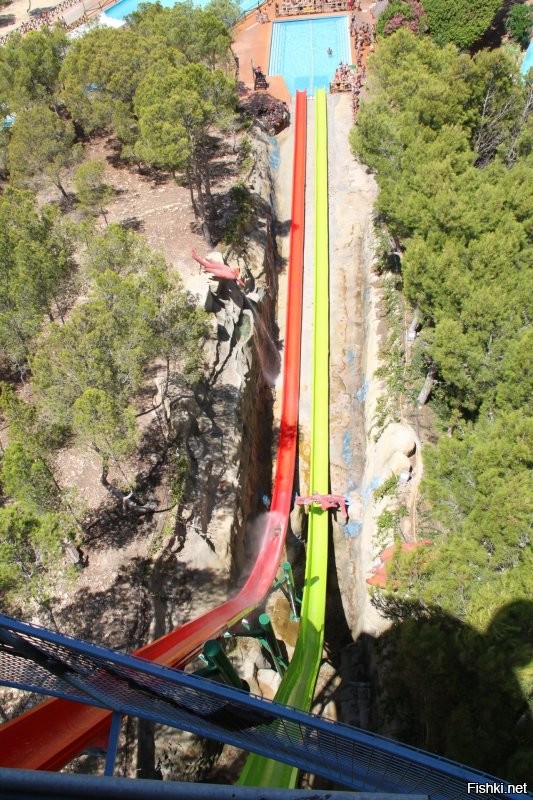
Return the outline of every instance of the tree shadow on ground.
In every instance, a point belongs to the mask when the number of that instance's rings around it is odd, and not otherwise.
[[[195,617],[195,603],[198,598],[209,597],[210,606],[215,607],[227,599],[227,580],[210,569],[192,568],[182,562],[177,562],[174,548],[174,540],[171,539],[163,552],[153,564],[146,582],[153,608],[153,638],[159,638],[187,620]]]
[[[60,630],[67,630],[74,633],[80,639],[124,651],[129,651],[138,647],[142,643],[146,625],[145,621],[149,613],[149,604],[144,588],[145,577],[151,560],[142,558],[133,558],[127,563],[119,566],[113,584],[104,590],[88,591],[86,587],[71,593],[71,602],[53,612]]]
[[[339,584],[333,537],[333,521],[330,515],[328,529],[328,563],[326,609],[326,621],[324,637],[325,648],[328,656],[334,666],[339,666],[342,652],[352,641],[352,634],[345,615],[343,600]]]
[[[124,170],[138,174],[143,179],[157,186],[166,184],[173,179],[171,173],[164,171],[159,168],[150,166],[142,163],[132,164],[131,161],[122,156],[123,145],[116,137],[110,137],[105,141],[111,151],[105,156],[106,160],[115,170]]]
[[[56,7],[54,5],[49,7],[38,7],[30,9],[29,13],[31,17],[40,17],[48,13],[52,13]]]
[[[133,498],[140,508],[148,508],[153,510],[141,513],[132,508],[125,508],[117,498],[108,498],[87,516],[84,522],[85,535],[82,544],[85,553],[90,560],[91,552],[109,548],[117,549],[125,547],[136,537],[142,534],[146,537],[150,536],[157,526],[157,514],[168,507],[165,502],[163,509],[159,498],[160,488],[168,485],[171,466],[168,462],[168,453],[173,441],[166,438],[159,424],[155,421],[145,428],[137,450],[137,459],[139,467],[134,480],[134,493]],[[165,497],[169,493],[164,491]]]
[[[274,231],[277,236],[285,236],[289,235],[291,227],[292,222],[291,218],[286,220],[275,220],[274,227]],[[288,259],[283,259],[284,264]]]
[[[518,600],[501,607],[494,615],[485,632],[481,632],[436,608],[427,608],[414,601],[378,595],[376,601],[381,611],[394,620],[392,627],[377,639],[364,635],[356,643],[368,660],[354,658],[343,669],[342,680],[353,696],[358,685],[372,692],[372,710],[368,725],[369,729],[508,780],[520,783],[533,781],[531,754],[533,743],[533,721],[531,711],[516,675],[515,669],[525,668],[533,662],[533,602]],[[341,720],[344,714],[339,700]]]
[[[345,614],[342,595],[339,584],[333,539],[333,522],[330,516],[328,528],[328,562],[324,646],[328,662],[334,667],[335,675],[323,685],[320,691],[314,698],[314,710],[318,713],[322,713],[327,705],[332,701],[337,703],[339,719],[342,719],[339,700],[339,694],[343,689],[338,684],[338,675],[343,679],[344,667],[343,652],[353,643],[352,636]],[[325,788],[326,784],[319,783]]]
[[[217,182],[223,182],[239,175],[240,167],[238,156],[238,146],[233,147],[232,143],[222,136],[211,136],[207,138],[206,153],[209,160],[209,170],[212,181],[215,186]]]
[[[124,229],[128,230],[132,230],[136,232],[141,232],[145,229],[145,224],[143,220],[135,216],[133,216],[121,220],[119,224]]]
[[[119,549],[125,547],[136,537],[140,535],[140,531],[144,528],[147,537],[155,524],[152,516],[144,514],[140,515],[131,510],[125,510],[118,500],[107,500],[90,514],[84,523],[85,535],[81,545],[90,562],[91,553],[103,549]]]
[[[403,600],[392,595],[376,594],[373,601],[384,615],[393,620],[392,628],[375,638],[363,632],[354,642],[345,617],[337,576],[333,546],[330,541],[326,622],[324,644],[329,662],[334,666],[336,681],[328,681],[314,701],[322,710],[332,699],[335,703],[339,720],[398,740],[516,783],[533,783],[533,767],[530,756],[533,745],[533,715],[515,670],[523,670],[524,677],[533,663],[533,602],[518,599],[497,610],[486,630],[481,632],[435,607],[427,608],[412,600]]]
[[[491,24],[485,33],[475,42],[470,51],[472,55],[484,49],[495,49],[501,47],[505,36],[506,36],[505,20],[511,8],[515,4],[515,0],[504,0],[503,4],[495,16]]]
[[[115,649],[130,652],[169,632],[194,615],[196,593],[208,593],[215,606],[226,598],[226,584],[210,569],[190,569],[185,563],[177,561],[173,548],[174,542],[171,538],[161,554],[154,558],[134,558],[119,567],[113,584],[106,589],[92,592],[84,588],[71,594],[71,602],[54,613],[60,630],[67,630],[81,639]]]
[[[273,219],[272,209],[269,203],[257,193],[249,192],[250,209],[247,220],[243,220],[242,227],[242,236],[236,236],[233,245],[235,249],[239,249],[240,243],[246,241],[246,247],[249,247],[251,242],[255,242],[260,248],[266,249],[274,246],[274,232],[278,233],[278,228]],[[227,233],[228,226],[244,212],[240,205],[242,199],[233,192],[234,187],[229,187],[227,191],[218,193],[216,197],[217,218],[213,227],[213,234],[216,240],[220,241]]]

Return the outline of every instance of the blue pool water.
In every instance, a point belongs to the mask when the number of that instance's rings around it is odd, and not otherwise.
[[[115,19],[124,20],[127,16],[135,11],[142,0],[119,0],[121,1],[104,10],[106,15]],[[160,0],[163,7],[171,7],[175,4],[175,0]]]
[[[137,9],[141,2],[150,2],[156,0],[119,0],[121,1],[104,10],[106,15],[115,19],[123,20]],[[247,11],[257,6],[257,0],[245,0],[240,4],[243,11]],[[178,0],[159,0],[162,6],[166,8],[174,6]],[[202,7],[206,5],[209,0],[193,0],[194,5]]]
[[[533,68],[533,38],[529,43],[529,45],[524,57],[521,68],[521,73],[525,76],[529,69]]]
[[[341,61],[351,63],[349,33],[347,16],[330,17],[279,22],[273,22],[269,66],[269,75],[283,75],[291,96],[298,90],[307,89],[308,95],[313,96],[316,88],[328,88],[336,69]],[[328,47],[334,52],[328,56]]]

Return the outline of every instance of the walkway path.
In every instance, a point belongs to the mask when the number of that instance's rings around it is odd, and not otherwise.
[[[17,31],[24,23],[34,22],[37,28],[45,22],[40,20],[41,14],[50,14],[49,25],[61,20],[69,27],[79,20],[81,24],[87,17],[93,17],[112,4],[117,0],[72,0],[72,4],[65,8],[59,8],[60,4],[57,0],[13,0],[10,4],[2,8],[0,12],[0,38]]]

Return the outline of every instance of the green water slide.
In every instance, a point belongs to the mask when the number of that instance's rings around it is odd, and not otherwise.
[[[309,493],[327,494],[329,490],[329,273],[326,91],[322,89],[316,91],[315,110],[315,259],[312,404],[310,478]],[[276,701],[305,710],[311,708],[323,647],[328,551],[328,513],[313,504],[309,510],[307,554],[300,628],[293,658],[275,697]],[[263,757],[253,755],[248,758],[239,780],[239,785],[247,785],[294,788],[298,778],[298,769]]]

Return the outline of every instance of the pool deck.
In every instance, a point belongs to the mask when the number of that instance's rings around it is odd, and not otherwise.
[[[274,0],[268,0],[260,5],[260,10],[268,14],[270,22],[260,23],[255,20],[256,9],[248,13],[235,27],[233,50],[239,61],[240,95],[246,95],[254,91],[253,84],[252,60],[256,66],[261,66],[266,75],[268,69],[270,45],[274,12]],[[35,10],[51,11],[54,19],[62,19],[70,27],[74,27],[76,19],[82,22],[114,4],[115,0],[67,0],[62,10],[57,0],[34,0]],[[11,4],[5,8],[4,15],[12,19],[11,23],[0,27],[0,38],[12,32],[23,23],[31,20],[31,15],[28,11],[28,0],[12,0]],[[362,12],[350,11],[285,17],[281,16],[275,20],[286,21],[307,18],[311,19],[327,16],[340,16],[354,14],[359,23],[373,21],[370,11],[374,0],[362,0]],[[291,98],[284,80],[281,76],[268,76],[268,93],[279,99],[289,103]],[[354,39],[350,36],[350,42],[353,64],[356,58]],[[363,64],[366,60],[366,52],[363,50]]]
[[[269,22],[257,23],[255,16],[255,10],[237,24],[234,30],[234,37],[233,50],[239,61],[239,77],[241,94],[245,95],[253,91],[253,81],[252,60],[255,66],[261,66],[264,72],[268,74],[268,69],[273,17],[274,13],[274,4],[266,2],[261,5],[261,10],[268,13]],[[359,23],[374,21],[370,12],[371,0],[362,0],[362,11],[346,11],[335,13],[329,13],[275,18],[275,21],[293,21],[297,19],[309,19],[333,16],[348,16],[353,13]],[[281,76],[268,76],[268,93],[279,99],[289,103],[290,95],[284,80]],[[355,63],[356,54],[353,37],[350,37],[352,63]],[[363,64],[366,60],[366,54],[363,50]]]

